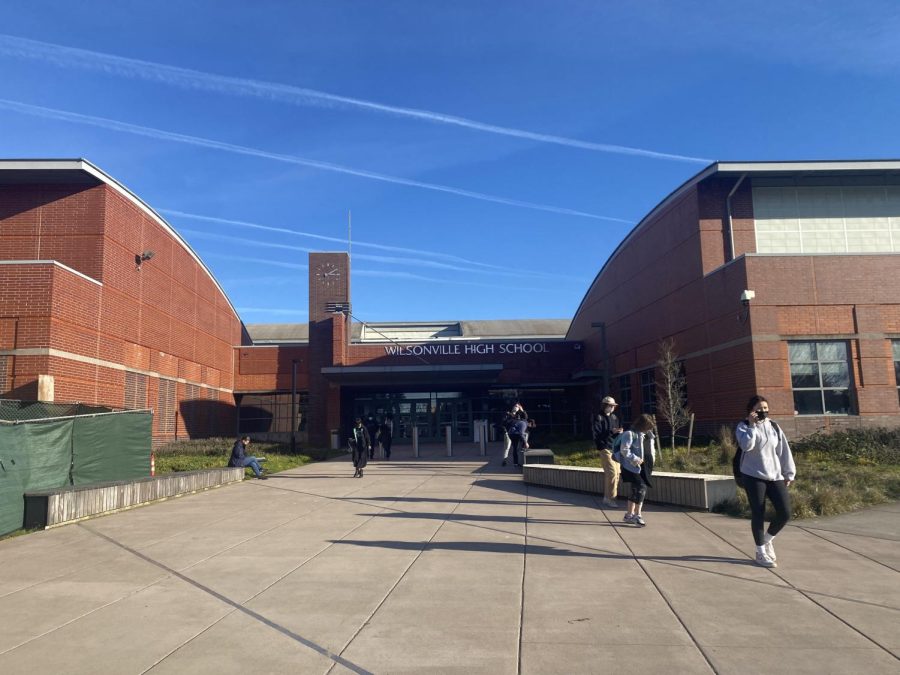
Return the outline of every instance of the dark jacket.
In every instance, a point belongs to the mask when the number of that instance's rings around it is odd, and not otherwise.
[[[379,427],[378,436],[379,439],[387,440],[392,439],[393,433],[393,421],[385,419]]]
[[[356,468],[362,468],[366,466],[368,457],[368,453],[371,446],[371,439],[367,429],[363,426],[355,426],[351,429],[349,442],[352,453],[352,462]]]
[[[617,417],[614,412],[608,415],[601,414],[597,415],[592,427],[593,439],[597,450],[612,450],[615,435],[612,430],[621,427]]]
[[[499,424],[500,430],[504,433],[508,433],[511,424],[517,419],[516,416],[508,412],[507,411]]]
[[[246,453],[246,447],[244,443],[241,439],[238,439],[233,446],[231,455],[228,466],[231,467],[244,467],[243,463]]]

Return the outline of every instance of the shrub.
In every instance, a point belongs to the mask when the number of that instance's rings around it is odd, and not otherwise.
[[[865,429],[848,429],[829,433],[819,432],[792,442],[791,447],[796,455],[807,455],[819,453],[835,460],[839,459],[850,463],[891,464],[900,464],[900,428],[893,429],[881,428],[867,428]]]

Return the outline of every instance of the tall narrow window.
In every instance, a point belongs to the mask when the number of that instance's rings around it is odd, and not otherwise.
[[[656,390],[655,369],[651,368],[643,371],[640,374],[641,398],[641,407],[642,413],[654,415],[656,411]]]
[[[895,380],[898,390],[898,399],[900,399],[900,340],[894,340],[892,343],[893,358],[895,375]]]
[[[619,411],[618,409],[620,424],[630,423],[632,419],[632,398],[631,375],[621,375],[618,380],[619,386]]]
[[[800,415],[851,414],[850,377],[847,344],[841,341],[827,341],[815,342],[789,342],[789,354],[795,413]]]

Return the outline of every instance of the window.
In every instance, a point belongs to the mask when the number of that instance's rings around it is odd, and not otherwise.
[[[807,253],[900,252],[900,185],[788,186],[768,186],[760,185],[753,188],[753,203],[757,249],[761,253]]]
[[[895,375],[895,380],[898,390],[898,398],[900,398],[900,340],[892,341],[893,358]]]
[[[623,375],[619,377],[619,419],[622,424],[630,423],[632,419],[632,400],[631,375]]]
[[[824,341],[820,342],[789,342],[789,356],[795,413],[802,415],[840,414],[851,414],[850,383],[847,343],[839,341]]]
[[[297,390],[294,401],[296,408],[292,416],[292,396],[290,392],[278,392],[241,395],[238,407],[238,433],[264,433],[268,432],[289,433],[293,430],[302,432],[306,430],[306,422],[309,409],[309,392]]]
[[[655,370],[652,368],[642,371],[640,374],[641,398],[641,412],[653,415],[656,411],[656,391]]]

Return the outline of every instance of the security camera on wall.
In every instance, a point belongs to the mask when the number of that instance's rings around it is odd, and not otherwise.
[[[748,306],[751,300],[755,298],[755,292],[752,290],[745,290],[741,293],[740,300],[743,306]]]

